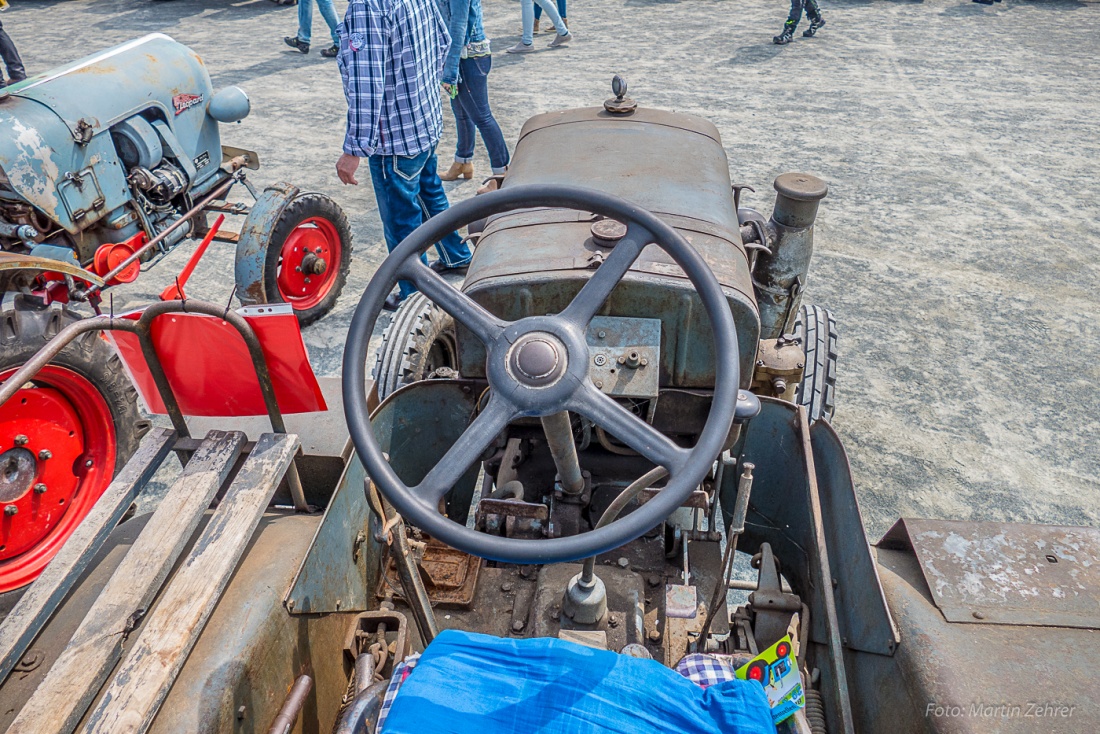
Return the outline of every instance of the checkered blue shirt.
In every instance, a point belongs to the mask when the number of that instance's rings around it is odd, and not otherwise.
[[[340,43],[338,63],[349,108],[344,152],[359,158],[378,154],[413,156],[435,147],[439,140],[442,127],[441,74],[450,39],[434,0],[350,0],[343,22],[338,28]]]

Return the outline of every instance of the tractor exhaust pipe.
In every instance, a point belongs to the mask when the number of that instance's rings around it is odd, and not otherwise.
[[[810,174],[786,173],[777,177],[773,184],[777,194],[772,216],[767,225],[770,237],[770,252],[760,252],[754,271],[754,283],[757,295],[761,327],[760,340],[775,339],[792,330],[794,318],[799,308],[813,249],[813,228],[820,200],[826,196],[828,189],[824,181]]]

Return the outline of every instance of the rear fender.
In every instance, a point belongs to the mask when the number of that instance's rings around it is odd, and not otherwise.
[[[237,295],[243,305],[259,305],[267,302],[264,285],[264,274],[267,252],[271,233],[280,219],[286,207],[299,193],[299,188],[287,183],[279,183],[266,189],[252,206],[243,226],[238,240],[235,259],[235,280],[238,290]]]
[[[25,279],[28,284],[40,275],[51,273],[70,277],[101,288],[105,286],[103,279],[99,276],[72,263],[52,258],[38,257],[7,252],[0,252],[0,289],[4,292],[18,289],[19,281]]]

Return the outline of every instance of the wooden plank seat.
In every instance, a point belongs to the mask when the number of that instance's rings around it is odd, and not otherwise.
[[[300,439],[294,434],[264,434],[258,439],[210,520],[162,593],[162,586],[194,534],[210,504],[230,474],[246,441],[243,432],[210,431],[191,457],[96,600],[61,655],[9,728],[9,733],[73,732],[107,681],[106,688],[84,731],[146,731],[235,569],[271,497],[297,453]],[[127,639],[156,599],[157,603],[134,639]],[[107,678],[132,645],[112,681]],[[131,468],[129,462],[120,478]]]

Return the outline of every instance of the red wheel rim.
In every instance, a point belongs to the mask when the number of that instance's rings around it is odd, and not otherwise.
[[[0,593],[20,588],[35,579],[81,522],[110,482],[115,469],[116,431],[108,403],[88,379],[64,367],[49,364],[38,373],[31,387],[22,388],[0,408],[0,508]],[[0,381],[13,375],[14,367],[0,374]]]
[[[338,231],[330,221],[321,217],[311,217],[299,223],[286,239],[281,249],[277,281],[280,297],[298,311],[315,307],[329,295],[336,281],[340,266],[342,245]]]
[[[776,652],[777,658],[783,658],[789,656],[790,648],[788,644],[784,642],[779,644],[776,648]]]

